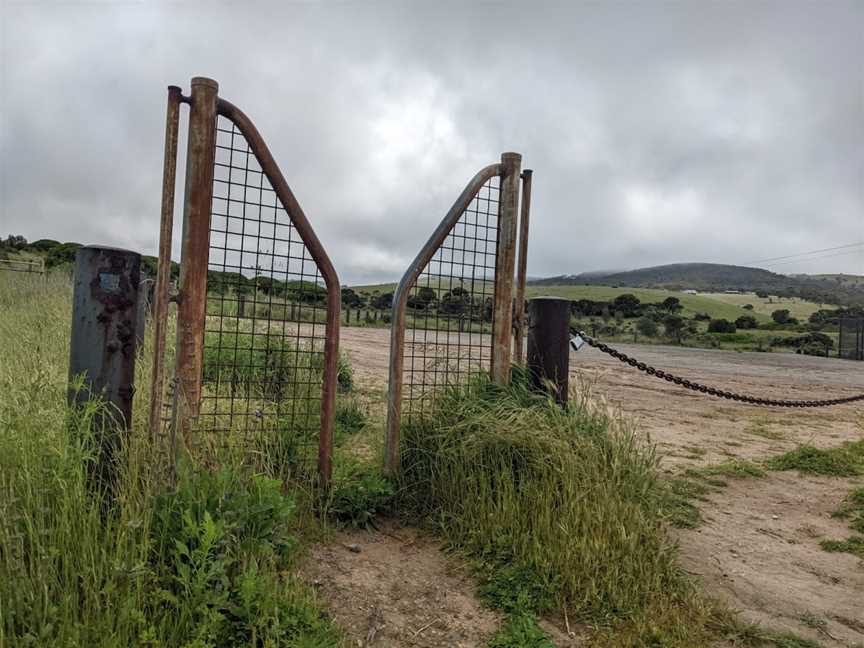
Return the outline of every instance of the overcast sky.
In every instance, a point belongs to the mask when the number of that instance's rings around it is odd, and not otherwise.
[[[2,162],[0,233],[122,246],[153,254],[157,248],[166,86],[175,83],[188,93],[191,76],[209,76],[220,82],[220,94],[238,105],[256,122],[334,262],[344,284],[397,278],[471,176],[507,149],[523,153],[523,167],[535,169],[529,274],[537,276],[690,261],[749,264],[762,260],[864,242],[864,2],[486,3],[377,3],[55,2],[1,2],[0,103]],[[780,272],[864,272],[864,245],[756,264]]]

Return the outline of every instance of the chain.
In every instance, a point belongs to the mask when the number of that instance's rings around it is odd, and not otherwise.
[[[579,350],[574,337],[580,338],[590,346],[620,361],[649,375],[697,392],[740,402],[773,407],[806,408],[824,407],[850,403],[864,400],[864,394],[841,398],[822,400],[781,400],[745,395],[708,386],[682,378],[665,371],[657,369],[607,345],[594,339],[583,332],[571,327],[571,345],[575,350]]]

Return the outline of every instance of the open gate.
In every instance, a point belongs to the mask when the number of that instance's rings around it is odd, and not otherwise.
[[[504,152],[499,163],[490,165],[478,172],[465,188],[402,277],[394,294],[392,311],[385,469],[392,473],[399,469],[399,430],[403,417],[423,416],[440,388],[457,384],[477,371],[487,371],[496,383],[509,381],[514,321],[519,329],[517,359],[521,359],[521,326],[524,319],[524,261],[527,248],[528,203],[523,196],[523,225],[515,318],[513,303],[521,154]],[[527,170],[523,177],[525,197],[529,194],[531,173]]]
[[[337,371],[340,303],[340,286],[336,271],[256,127],[240,109],[218,96],[217,82],[204,78],[193,78],[190,97],[184,97],[176,86],[169,89],[160,250],[154,310],[156,353],[152,383],[150,424],[155,434],[167,430],[173,452],[182,444],[187,450],[230,448],[268,463],[285,475],[308,478],[315,463],[322,482],[330,479]],[[166,399],[164,364],[169,294],[171,238],[179,104],[190,103],[186,180],[177,315],[177,334],[175,374]]]

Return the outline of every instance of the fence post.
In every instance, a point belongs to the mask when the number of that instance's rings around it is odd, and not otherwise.
[[[524,361],[525,325],[525,295],[527,271],[527,260],[532,180],[533,170],[527,169],[522,172],[522,183],[521,212],[519,222],[519,251],[516,284],[515,309],[515,318],[514,326],[515,330],[514,347],[515,364],[522,365]]]
[[[211,79],[196,77],[191,80],[191,102],[186,169],[186,183],[182,237],[177,340],[177,376],[178,382],[177,407],[174,412],[176,428],[186,437],[188,419],[196,417],[199,413],[203,356],[204,328],[206,317],[206,289],[209,248],[209,231],[212,201],[212,188],[216,138],[216,104],[218,84]]]
[[[553,395],[559,404],[566,405],[568,398],[569,374],[569,335],[570,301],[555,297],[539,297],[529,301],[529,322],[527,352],[527,366],[534,389],[548,391],[550,381],[553,386]]]
[[[131,425],[136,351],[136,326],[141,257],[138,253],[107,247],[86,246],[77,250],[74,274],[73,307],[70,350],[68,402],[72,405],[81,405],[95,398],[103,398],[107,405],[103,414],[94,420],[98,446],[98,460],[91,475],[109,488],[114,480],[115,457]],[[73,379],[83,375],[83,387],[79,390],[72,390]]]
[[[518,217],[517,219],[521,154],[509,152],[501,155],[502,173],[500,184],[498,230],[498,246],[496,264],[494,302],[493,307],[493,345],[491,363],[491,380],[499,385],[509,382],[512,353],[512,306]]]

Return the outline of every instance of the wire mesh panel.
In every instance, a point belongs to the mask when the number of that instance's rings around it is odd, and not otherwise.
[[[840,319],[839,355],[841,358],[855,360],[864,360],[864,319]]]
[[[495,175],[484,183],[409,290],[407,302],[405,348],[405,413],[409,420],[413,415],[422,414],[439,388],[460,383],[473,373],[490,369],[494,321],[495,273],[498,248],[499,201],[500,179]]]
[[[218,446],[237,446],[293,470],[304,471],[316,456],[320,423],[327,312],[327,290],[319,268],[243,134],[229,118],[218,117],[209,247],[201,404],[197,426]]]

